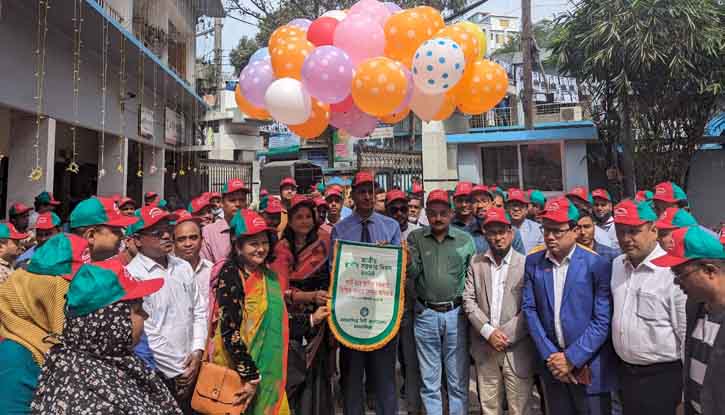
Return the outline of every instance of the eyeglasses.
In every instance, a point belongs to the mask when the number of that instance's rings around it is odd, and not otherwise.
[[[553,235],[554,237],[558,239],[562,237],[568,232],[573,230],[573,228],[559,229],[545,228],[541,228],[543,235],[545,236],[549,234]]]
[[[700,266],[698,266],[688,272],[684,273],[680,273],[673,270],[673,272],[675,275],[676,280],[682,281],[686,280],[689,276],[700,270]]]
[[[403,213],[407,213],[409,210],[410,209],[406,206],[401,206],[399,207],[390,207],[389,210],[390,214]]]
[[[156,238],[161,238],[164,234],[169,233],[170,235],[172,228],[171,226],[165,226],[163,227],[157,227],[153,229],[149,230],[141,231],[140,233],[141,235]]]

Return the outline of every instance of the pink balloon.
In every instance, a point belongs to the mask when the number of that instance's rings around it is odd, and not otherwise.
[[[249,63],[242,71],[239,77],[239,83],[242,94],[247,100],[257,107],[265,108],[265,93],[270,84],[276,79],[270,61],[270,57]]]
[[[373,18],[381,27],[384,27],[386,20],[391,16],[391,12],[385,4],[376,0],[361,0],[352,6],[349,11],[348,15],[357,14],[367,14]]]
[[[384,2],[384,5],[387,7],[391,14],[398,13],[396,12],[402,11],[402,8],[396,4],[392,2]]]
[[[364,113],[356,107],[354,105],[349,112],[332,113],[330,119],[330,124],[337,128],[344,130],[354,137],[367,137],[376,128],[378,121],[377,119]]]
[[[407,82],[407,92],[405,97],[401,105],[393,112],[398,113],[409,107],[412,98],[414,87],[414,83],[413,79],[412,74],[409,70],[402,65],[400,65],[403,71],[406,76]]]
[[[322,102],[331,104],[343,101],[350,93],[353,76],[353,65],[351,60],[345,51],[333,46],[322,46],[315,49],[305,60],[302,69],[302,80],[305,87],[310,94]]]
[[[445,94],[431,95],[427,95],[421,92],[416,86],[414,89],[410,103],[411,110],[423,121],[430,121],[437,114],[444,102]]]
[[[366,14],[350,14],[336,26],[333,44],[337,47],[344,50],[351,58],[354,66],[358,65],[365,60],[384,55],[385,35],[382,26],[376,22],[373,18]]]
[[[348,95],[344,100],[338,103],[329,105],[332,113],[348,112],[353,108],[354,104],[353,100],[352,95]]]

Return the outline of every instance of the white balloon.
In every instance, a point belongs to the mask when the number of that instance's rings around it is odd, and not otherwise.
[[[308,93],[304,89],[301,82],[292,78],[281,78],[273,82],[268,88],[265,94],[265,105],[270,114],[277,120],[286,124],[293,125],[301,124],[307,121],[311,114],[311,99]]]
[[[323,14],[321,17],[330,17],[336,19],[336,20],[341,21],[345,18],[347,14],[344,11],[340,10],[330,10]]]
[[[415,85],[410,103],[410,108],[422,121],[431,121],[441,108],[444,102],[445,94],[428,95],[423,92]]]
[[[427,94],[438,94],[450,91],[461,79],[466,65],[464,54],[460,46],[452,40],[445,38],[434,38],[425,42],[418,48],[414,57],[412,70],[415,83],[420,90]]]

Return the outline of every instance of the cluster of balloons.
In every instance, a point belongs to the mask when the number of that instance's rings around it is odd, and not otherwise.
[[[291,131],[304,138],[316,138],[330,125],[344,130],[353,136],[362,137],[369,135],[380,121],[391,124],[401,121],[412,111],[424,121],[448,119],[456,108],[467,114],[480,114],[493,108],[506,94],[508,83],[506,72],[501,66],[483,58],[486,47],[486,36],[477,25],[465,21],[446,26],[439,11],[427,5],[403,10],[393,3],[374,0],[361,0],[345,11],[337,10],[328,11],[315,20],[295,19],[273,32],[267,46],[255,52],[246,67],[241,71],[235,96],[240,109],[251,118],[274,119],[287,125]]]

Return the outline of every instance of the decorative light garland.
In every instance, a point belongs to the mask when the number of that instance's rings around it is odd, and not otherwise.
[[[143,52],[139,47],[138,83],[139,111],[143,110],[145,92],[144,81],[144,56]],[[143,165],[143,146],[140,141],[137,146],[137,154],[138,152],[137,161],[138,161],[136,175],[138,178],[142,178],[144,174]]]
[[[43,115],[43,104],[45,73],[46,44],[48,28],[47,19],[50,7],[50,0],[38,0],[38,17],[36,37],[36,50],[35,48],[36,62],[35,74],[36,80],[36,96],[34,97],[36,101],[36,128],[34,148],[35,152],[35,166],[31,171],[29,178],[32,181],[40,181],[43,175],[43,170],[40,163],[40,135],[41,121],[45,118]]]
[[[65,170],[76,175],[79,171],[79,166],[77,163],[77,129],[80,123],[79,116],[79,100],[80,80],[81,58],[82,37],[81,39],[83,21],[82,14],[83,4],[82,0],[74,0],[74,13],[73,24],[74,28],[73,39],[74,43],[73,62],[73,105],[74,123],[71,127],[72,143],[72,149],[71,160]]]
[[[119,79],[119,138],[119,145],[116,170],[122,174],[124,170],[123,162],[124,150],[124,144],[126,137],[125,132],[126,128],[125,111],[125,104],[127,96],[126,85],[127,80],[126,75],[126,52],[125,37],[121,35]]]
[[[104,19],[102,27],[102,70],[101,77],[102,89],[101,112],[101,135],[99,149],[99,163],[98,178],[100,179],[104,177],[106,173],[105,168],[105,135],[106,111],[107,97],[108,75],[108,48],[110,43],[109,34],[109,27],[108,20]]]

